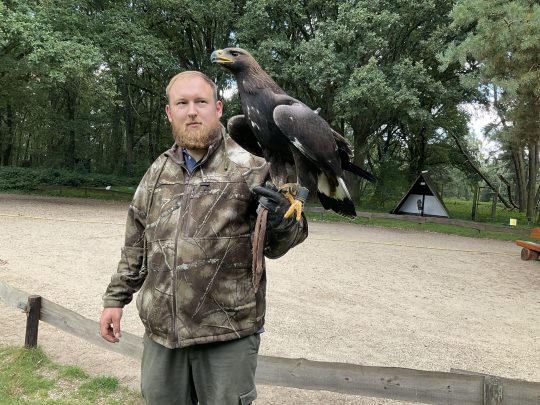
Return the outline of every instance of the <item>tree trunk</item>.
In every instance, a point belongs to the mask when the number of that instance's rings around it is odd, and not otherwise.
[[[105,149],[104,141],[104,137],[102,134],[101,130],[95,130],[95,143],[93,147],[94,153],[94,157],[90,165],[90,172],[94,172],[103,173],[104,169],[103,159],[104,157],[104,147]]]
[[[508,148],[510,152],[514,168],[517,185],[516,195],[518,200],[519,210],[520,212],[524,212],[527,199],[526,194],[526,174],[524,162],[524,152],[522,147],[514,140],[509,144]],[[501,123],[505,131],[512,131],[512,127],[507,124],[506,110],[499,100],[499,93],[498,86],[493,85],[494,106]]]
[[[67,160],[68,166],[73,170],[76,166],[76,137],[75,126],[76,104],[76,96],[70,91],[68,91],[67,104],[66,102],[67,108],[68,121],[69,125],[67,152]]]
[[[6,166],[10,165],[11,163],[13,147],[14,133],[14,129],[13,112],[12,107],[9,102],[6,109],[6,134],[5,138],[4,147],[2,151],[2,164]]]
[[[154,122],[157,128],[157,122],[155,122],[155,118],[157,118],[157,112],[155,106],[155,97],[151,95],[149,102],[148,112],[147,127],[145,133],[147,134],[148,142],[146,150],[146,157],[148,161],[153,161],[153,153],[155,145],[154,138],[155,134],[154,130]]]
[[[157,158],[160,151],[158,151],[159,140],[161,136],[162,122],[163,118],[162,120],[160,104],[159,102],[157,105],[155,121],[156,123],[155,132],[150,145],[150,160],[152,161]]]
[[[133,164],[134,160],[133,153],[135,134],[136,124],[136,118],[135,118],[133,101],[130,92],[130,88],[129,84],[124,87],[124,115],[125,129],[126,151],[126,155],[127,171],[131,176],[133,169]]]
[[[538,207],[540,200],[540,186],[536,189],[535,198],[535,210],[537,206]],[[540,223],[540,211],[538,216],[536,220],[535,225],[539,225]]]
[[[353,132],[354,146],[354,152],[353,163],[363,169],[367,151],[367,140],[369,132],[364,130],[359,123],[352,122],[351,125]],[[358,202],[361,195],[362,180],[360,177],[348,172],[345,172],[345,177],[352,200]]]
[[[116,105],[114,109],[112,124],[111,136],[110,143],[111,146],[110,151],[110,155],[107,157],[110,163],[111,171],[116,174],[120,174],[122,167],[122,163],[124,160],[122,150],[122,141],[121,120],[121,116],[122,112],[120,106]]]
[[[517,150],[512,147],[511,150],[511,154],[514,167],[517,184],[518,189],[516,193],[518,201],[519,211],[524,213],[526,209],[526,174],[524,161],[523,157],[523,153],[521,149],[517,149]]]
[[[536,184],[538,168],[538,143],[532,140],[528,142],[529,155],[528,176],[529,180],[527,190],[527,206],[526,211],[529,222],[533,221],[535,206],[535,202]]]
[[[415,168],[415,172],[410,175],[415,178],[425,169],[426,155],[427,155],[426,150],[426,135],[425,137],[426,129],[423,125],[419,132],[418,136],[416,140],[417,150],[417,154]]]
[[[514,208],[519,209],[519,205],[513,200],[512,194],[512,190],[510,182],[502,175],[500,174],[498,174],[499,179],[506,185],[509,202],[511,203]],[[539,191],[540,193],[540,189],[539,187]]]
[[[5,139],[5,132],[2,127],[3,112],[1,108],[0,111],[0,166],[4,166],[3,154]]]

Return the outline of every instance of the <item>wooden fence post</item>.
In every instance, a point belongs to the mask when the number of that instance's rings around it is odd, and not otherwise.
[[[500,189],[500,184],[496,191],[493,192],[492,206],[491,213],[491,217],[492,219],[496,219],[496,211],[498,198]]]
[[[477,208],[479,196],[480,192],[478,191],[481,189],[477,185],[474,191],[473,202],[471,218],[472,218],[472,221],[476,221],[477,213]]]
[[[484,405],[503,405],[503,386],[500,379],[498,377],[490,376],[484,376]]]
[[[41,307],[41,297],[37,295],[29,295],[26,310],[27,317],[25,339],[25,348],[33,348],[37,346],[38,330],[40,317]]]

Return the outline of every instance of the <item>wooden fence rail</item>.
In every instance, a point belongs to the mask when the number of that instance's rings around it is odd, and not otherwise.
[[[259,356],[256,380],[258,384],[280,386],[311,390],[323,390],[346,394],[367,396],[430,404],[455,405],[540,405],[540,383],[469,373],[465,371],[453,372],[439,372],[391,367],[362,366],[351,364],[311,361],[303,359],[292,359],[268,356]],[[99,335],[99,327],[98,323],[41,297],[40,320],[98,346],[140,360],[142,353],[142,338],[124,331],[119,343],[111,344],[104,341]],[[25,311],[29,301],[29,294],[0,281],[0,302]]]
[[[471,229],[475,229],[479,231],[485,231],[504,232],[519,235],[529,235],[532,229],[528,228],[522,228],[500,225],[488,224],[471,221],[447,218],[412,215],[401,215],[376,212],[357,212],[357,217],[369,219],[388,219],[406,221],[421,224],[432,223],[458,226]],[[330,212],[321,207],[314,207],[306,206],[304,210],[306,212],[321,214],[321,218],[324,219],[324,215]]]

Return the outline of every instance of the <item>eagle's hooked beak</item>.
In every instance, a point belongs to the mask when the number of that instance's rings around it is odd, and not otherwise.
[[[235,62],[231,59],[225,56],[225,52],[220,49],[213,52],[212,52],[211,57],[211,61],[212,63],[225,64],[231,63]]]

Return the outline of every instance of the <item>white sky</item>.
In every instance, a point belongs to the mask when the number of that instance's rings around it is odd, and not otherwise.
[[[468,125],[470,131],[474,134],[481,144],[481,148],[486,156],[491,152],[495,152],[500,149],[498,144],[486,138],[483,133],[483,128],[490,123],[495,123],[499,121],[497,114],[492,110],[477,104],[465,104],[461,107],[470,114],[470,119]]]

